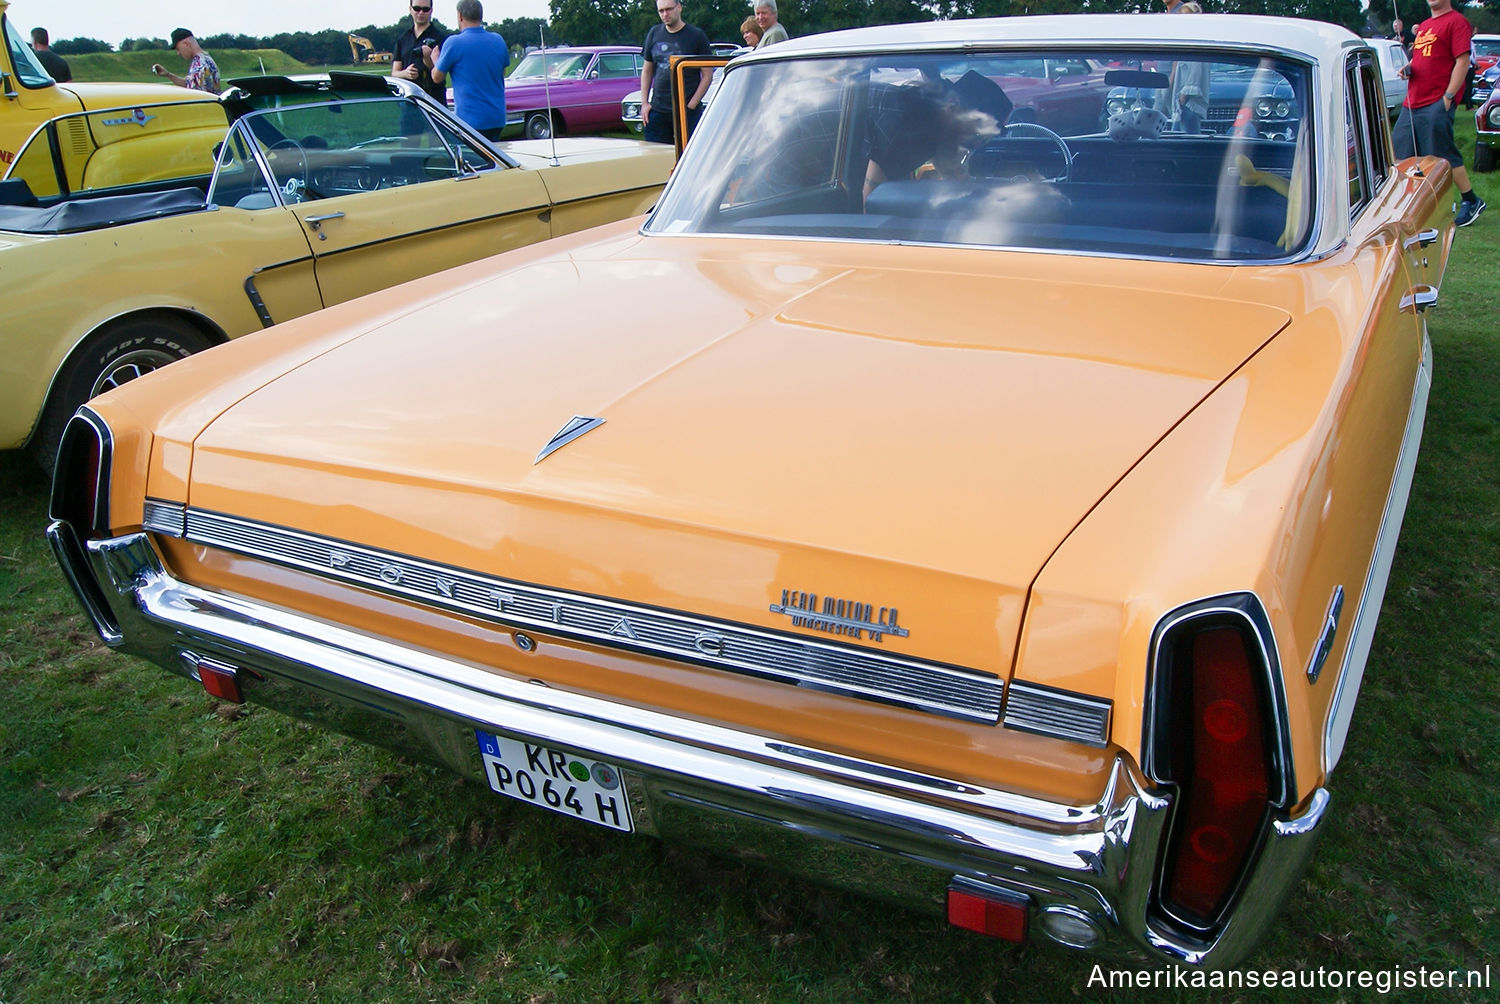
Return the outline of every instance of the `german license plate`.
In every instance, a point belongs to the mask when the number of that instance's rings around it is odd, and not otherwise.
[[[497,793],[616,830],[632,833],[633,827],[622,772],[611,764],[533,744],[496,736],[481,730],[475,730],[488,785]]]

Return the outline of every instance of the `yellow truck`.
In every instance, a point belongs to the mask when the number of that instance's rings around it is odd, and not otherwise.
[[[156,104],[167,101],[201,99],[203,95],[173,86],[156,84],[96,83],[57,84],[41,66],[26,40],[28,36],[9,16],[10,0],[0,0],[0,31],[5,41],[0,50],[0,174],[4,173],[36,128],[54,117],[83,110],[120,107],[135,104]]]

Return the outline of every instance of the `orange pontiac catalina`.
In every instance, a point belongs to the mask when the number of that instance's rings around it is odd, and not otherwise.
[[[61,562],[104,639],[236,701],[257,701],[441,763],[509,796],[598,825],[747,847],[802,836],[794,866],[947,911],[953,922],[1004,937],[1222,966],[1243,957],[1274,921],[1317,837],[1349,729],[1410,485],[1431,375],[1425,324],[1452,243],[1454,195],[1444,162],[1393,162],[1377,61],[1363,41],[1329,24],[1243,17],[1071,16],[877,28],[794,40],[734,61],[653,216],[485,260],[281,325],[147,376],[84,407],[63,439],[50,534]],[[1098,115],[1015,121],[1002,82],[1061,52],[1106,68]],[[1248,123],[1265,100],[1293,124],[1275,140],[1203,118],[1226,101],[1216,82],[1235,81]]]

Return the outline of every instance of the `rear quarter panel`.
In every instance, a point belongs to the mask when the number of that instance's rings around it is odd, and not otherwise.
[[[1019,648],[1015,677],[1113,697],[1115,742],[1140,756],[1151,641],[1160,617],[1186,602],[1249,589],[1265,604],[1274,631],[1288,703],[1298,798],[1325,781],[1323,729],[1366,580],[1406,425],[1421,358],[1424,329],[1419,316],[1399,306],[1415,281],[1401,241],[1416,229],[1425,204],[1421,187],[1396,180],[1357,221],[1349,241],[1324,261],[1236,270],[1223,295],[1283,305],[1294,321],[1228,379],[1136,466],[1057,551],[1037,580]],[[1345,606],[1335,643],[1316,684],[1306,674],[1336,584],[1344,588]]]

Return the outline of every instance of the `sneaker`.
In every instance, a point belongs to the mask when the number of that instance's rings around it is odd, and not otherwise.
[[[1462,200],[1455,222],[1457,227],[1464,227],[1474,222],[1488,205],[1476,196],[1473,200]]]

